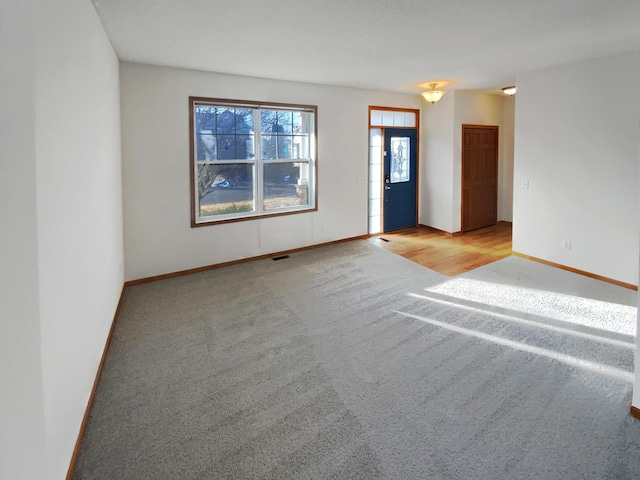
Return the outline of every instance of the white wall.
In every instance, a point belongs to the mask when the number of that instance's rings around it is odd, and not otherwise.
[[[39,271],[44,399],[48,474],[53,478],[62,478],[66,472],[82,418],[124,281],[119,92],[119,64],[91,2],[80,0],[60,0],[55,2],[42,1],[39,7],[38,38],[38,61],[36,81],[36,153]]]
[[[514,146],[515,112],[516,96],[507,96],[503,98],[502,126],[500,133],[500,140],[502,148],[502,160],[499,166],[499,172],[498,185],[499,189],[498,202],[498,220],[512,222],[513,218],[513,196]]]
[[[453,153],[454,131],[454,97],[453,92],[448,92],[440,101],[433,105],[423,100],[422,120],[421,155],[422,159],[420,175],[419,223],[447,232],[454,232],[454,160]]]
[[[0,479],[30,480],[44,478],[45,439],[40,342],[37,241],[36,236],[36,191],[35,182],[36,158],[33,137],[35,126],[35,86],[34,77],[36,49],[35,28],[31,21],[34,13],[33,1],[0,2],[0,57],[3,73],[0,77],[0,192],[0,216],[2,223],[0,234]]]
[[[489,125],[497,125],[499,129],[499,144],[498,161],[499,167],[498,190],[498,220],[512,221],[511,208],[513,185],[512,171],[513,167],[513,100],[497,95],[460,90],[447,93],[438,103],[431,105],[425,102],[426,107],[423,111],[424,136],[425,166],[421,174],[420,223],[451,233],[461,231],[462,160],[462,124]]]
[[[514,208],[514,224],[513,247],[515,251],[632,284],[638,284],[639,225],[638,220],[638,177],[640,98],[640,51],[571,64],[521,75],[516,79],[518,85],[515,135]],[[563,249],[564,240],[571,241],[571,250]],[[523,181],[529,181],[529,189],[523,188]]]
[[[240,259],[367,234],[368,202],[368,105],[413,108],[421,107],[419,96],[277,81],[126,63],[121,63],[121,98],[125,226],[126,278],[131,280]],[[306,213],[194,228],[190,228],[188,96],[196,96],[318,105],[318,211]]]
[[[3,68],[11,77],[3,77],[1,123],[2,171],[0,175],[0,207],[3,219],[1,284],[0,349],[2,424],[0,431],[0,479],[62,479],[66,474],[109,329],[124,282],[118,62],[91,4],[81,0],[40,1],[2,3],[0,48]]]

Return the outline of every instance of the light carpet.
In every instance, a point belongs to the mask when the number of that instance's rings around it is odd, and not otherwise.
[[[635,326],[635,292],[512,256],[455,278],[446,277],[361,240],[294,253],[280,261],[266,259],[127,288],[76,466],[74,479],[628,479],[640,477],[640,423],[629,415]]]

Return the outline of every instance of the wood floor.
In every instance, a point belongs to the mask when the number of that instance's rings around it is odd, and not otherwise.
[[[512,255],[512,224],[507,222],[500,222],[496,225],[452,236],[444,232],[429,227],[421,226],[396,232],[380,234],[371,237],[369,241],[381,247],[445,275],[454,276]]]

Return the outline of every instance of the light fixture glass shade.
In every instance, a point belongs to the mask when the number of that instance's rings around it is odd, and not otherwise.
[[[421,93],[422,96],[429,102],[433,104],[440,100],[442,97],[446,92],[445,91],[437,90],[432,90],[430,91],[426,91]]]
[[[510,87],[506,87],[502,88],[503,93],[507,95],[514,95],[516,92],[516,86],[508,86]]]

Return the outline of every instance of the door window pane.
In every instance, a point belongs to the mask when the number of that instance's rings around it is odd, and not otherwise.
[[[391,137],[391,144],[390,177],[390,183],[406,182],[410,180],[410,137]]]

